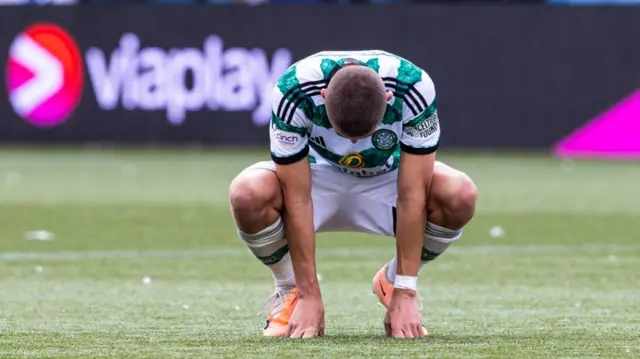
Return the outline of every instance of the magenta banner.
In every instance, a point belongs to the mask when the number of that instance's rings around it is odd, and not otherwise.
[[[637,90],[630,96],[607,111],[574,132],[554,146],[556,155],[563,157],[589,157],[612,158],[640,158],[640,90]]]

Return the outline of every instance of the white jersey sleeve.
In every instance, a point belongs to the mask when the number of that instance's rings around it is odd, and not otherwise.
[[[400,141],[401,149],[406,152],[414,154],[429,154],[435,152],[439,146],[440,138],[440,129],[435,98],[435,87],[433,82],[426,72],[422,71],[421,80],[412,85],[406,84],[410,87],[406,96],[405,107],[409,107],[403,113],[403,132]]]
[[[277,85],[273,90],[272,101],[272,117],[270,125],[270,143],[271,157],[274,162],[278,164],[292,164],[306,157],[309,151],[309,141],[308,134],[310,130],[311,121],[307,116],[294,96],[287,93],[283,93]]]

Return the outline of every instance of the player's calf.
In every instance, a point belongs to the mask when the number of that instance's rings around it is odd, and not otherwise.
[[[263,331],[264,336],[285,336],[289,319],[297,302],[297,291],[295,287],[295,278],[285,234],[284,225],[280,215],[283,201],[280,185],[275,172],[264,169],[249,169],[244,171],[233,180],[229,189],[229,198],[232,212],[238,229],[238,233],[240,237],[255,256],[265,265],[269,267],[276,283],[276,291],[265,305],[271,305],[267,323]]]
[[[471,220],[475,213],[476,204],[478,197],[478,190],[471,178],[464,173],[448,167],[438,167],[434,176],[428,200],[427,209],[427,217],[430,223],[453,230],[457,230],[463,227]]]
[[[229,196],[231,208],[238,230],[238,234],[256,257],[264,264],[272,269],[277,285],[292,284],[293,276],[283,222],[280,215],[280,211],[282,207],[282,195],[279,182],[276,175],[273,171],[261,169],[250,169],[244,171],[233,180],[229,189]]]
[[[431,187],[427,201],[427,221],[421,256],[423,265],[439,256],[455,241],[460,238],[464,226],[470,221],[474,214],[478,195],[477,188],[471,179],[464,173],[447,166],[440,166],[435,169]]]
[[[276,175],[273,171],[261,169],[250,169],[243,172],[233,180],[230,186],[229,193],[231,208],[238,230],[238,234],[255,256],[272,270],[277,287],[289,287],[294,285],[294,276],[285,235],[284,224],[279,213],[282,207],[282,195],[279,182]]]
[[[427,221],[421,255],[422,266],[438,257],[455,241],[462,235],[462,229],[472,218],[475,213],[478,191],[474,183],[466,174],[446,166],[438,166],[435,170],[427,203]],[[385,306],[389,303],[397,268],[397,257],[395,256],[374,278],[374,291]]]
[[[471,179],[465,174],[448,167],[440,167],[433,181],[427,204],[427,222],[421,257],[423,265],[435,259],[441,254],[455,241],[462,235],[462,229],[472,218],[475,213],[475,209],[478,196],[477,188]]]

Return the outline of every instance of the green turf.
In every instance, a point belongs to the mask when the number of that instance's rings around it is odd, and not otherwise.
[[[327,317],[327,337],[310,341],[270,340],[259,337],[264,318],[255,315],[272,291],[271,275],[242,247],[228,213],[227,184],[240,169],[257,160],[266,158],[266,153],[186,150],[13,150],[0,150],[0,358],[154,358],[271,357],[572,358],[640,358],[640,163],[566,161],[528,155],[443,155],[441,159],[473,176],[481,192],[478,214],[457,244],[423,271],[420,281],[424,318],[432,335],[424,340],[398,341],[383,338],[383,311],[369,291],[371,276],[392,256],[393,239],[362,235],[320,234],[318,258]],[[25,240],[26,231],[47,230],[55,235],[52,241]],[[488,234],[493,225],[504,227],[505,237],[493,238]],[[150,284],[141,283],[146,275],[152,279]]]

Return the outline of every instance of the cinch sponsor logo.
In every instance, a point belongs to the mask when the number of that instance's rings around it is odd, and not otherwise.
[[[293,144],[292,145],[297,143],[299,139],[297,136],[291,135],[285,135],[280,133],[276,133],[276,136],[277,140],[283,143],[289,144]]]
[[[254,124],[265,125],[269,123],[271,115],[270,99],[274,84],[292,63],[292,53],[287,49],[277,49],[270,60],[264,50],[258,48],[248,49],[236,47],[224,49],[222,39],[214,35],[206,37],[201,48],[172,48],[167,50],[157,47],[141,47],[139,37],[132,33],[125,33],[121,38],[116,48],[109,52],[94,46],[87,49],[85,56],[86,68],[97,104],[100,109],[109,111],[117,109],[145,111],[165,111],[167,120],[174,125],[182,124],[187,118],[189,112],[206,110],[217,111],[251,111]],[[83,72],[82,55],[71,36],[58,26],[49,24],[35,24],[17,36],[10,50],[11,55],[7,67],[7,84],[14,109],[23,118],[37,126],[50,127],[64,122],[78,104],[83,86]]]
[[[274,129],[274,135],[277,141],[283,144],[288,145],[294,145],[298,143],[300,139],[300,136],[295,134],[285,134],[280,131],[276,129]]]
[[[43,23],[31,26],[16,36],[10,47],[8,61],[6,65],[6,79],[10,102],[15,112],[21,117],[35,126],[49,128],[63,123],[71,114],[78,104],[82,92],[83,82],[82,60],[78,47],[70,35],[56,25]]]

